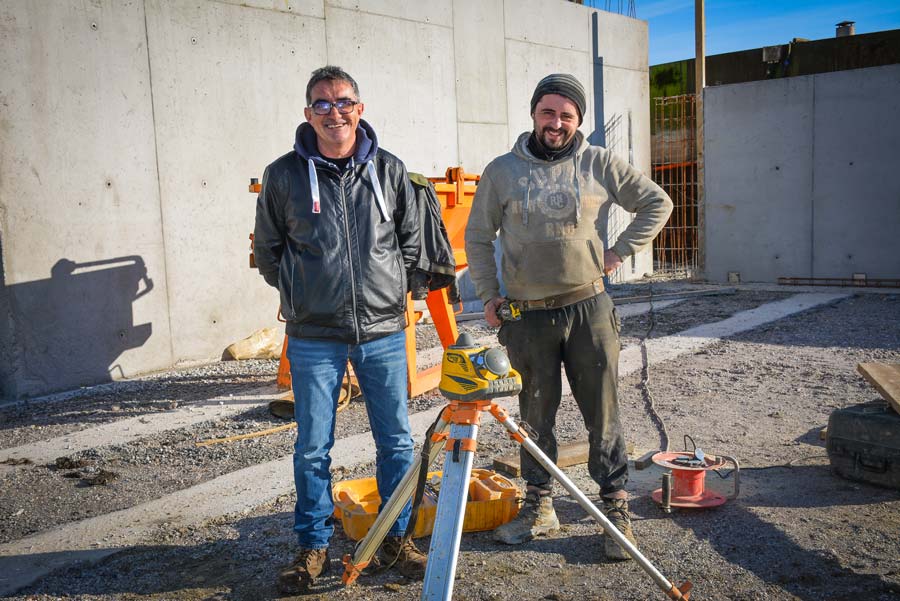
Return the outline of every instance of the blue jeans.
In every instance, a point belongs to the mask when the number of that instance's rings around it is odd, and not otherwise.
[[[376,447],[376,479],[383,506],[412,464],[413,446],[407,411],[407,367],[404,331],[358,345],[329,341],[289,337],[287,356],[290,362],[295,405],[295,417],[298,427],[293,460],[297,501],[295,507],[295,529],[301,547],[309,549],[327,548],[334,529],[331,518],[333,507],[330,468],[338,397],[347,362],[351,362],[365,400],[371,429]],[[404,534],[409,519],[410,507],[408,502],[389,532],[390,537]]]

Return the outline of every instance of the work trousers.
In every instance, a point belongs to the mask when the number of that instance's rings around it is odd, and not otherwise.
[[[562,308],[522,312],[522,320],[504,322],[497,338],[506,347],[512,366],[522,374],[523,386],[519,399],[521,417],[538,435],[536,444],[553,462],[557,461],[557,442],[554,431],[557,412],[561,401],[562,387],[560,365],[564,366],[569,384],[588,431],[589,449],[588,466],[591,477],[599,484],[601,495],[609,495],[624,490],[628,477],[626,448],[619,415],[617,388],[620,325],[612,300],[605,292],[594,297]],[[548,489],[553,488],[550,474],[523,447],[520,451],[522,475],[528,485]]]

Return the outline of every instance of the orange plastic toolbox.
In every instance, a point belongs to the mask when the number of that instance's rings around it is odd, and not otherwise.
[[[506,478],[490,470],[472,469],[463,527],[466,532],[490,530],[513,519],[518,513],[520,493],[518,487]],[[339,482],[333,485],[334,515],[341,523],[346,534],[353,540],[361,540],[375,521],[381,500],[378,493],[375,477]],[[432,494],[425,494],[419,510],[414,536],[419,537],[430,535],[433,527],[438,502]],[[439,483],[443,472],[437,471],[428,473],[428,482]]]

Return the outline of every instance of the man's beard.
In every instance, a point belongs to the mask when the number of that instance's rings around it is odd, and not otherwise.
[[[555,140],[556,141],[548,139],[547,132],[555,130],[554,128],[546,127],[541,132],[540,139],[541,143],[547,148],[551,150],[559,150],[565,148],[572,140],[574,136],[574,132],[569,132],[568,137],[566,130],[559,130],[563,135]]]

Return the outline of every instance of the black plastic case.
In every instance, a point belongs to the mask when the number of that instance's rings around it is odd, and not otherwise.
[[[885,402],[880,401],[857,405],[834,411],[828,421],[826,446],[832,469],[836,475],[853,480],[900,490],[900,415]]]

